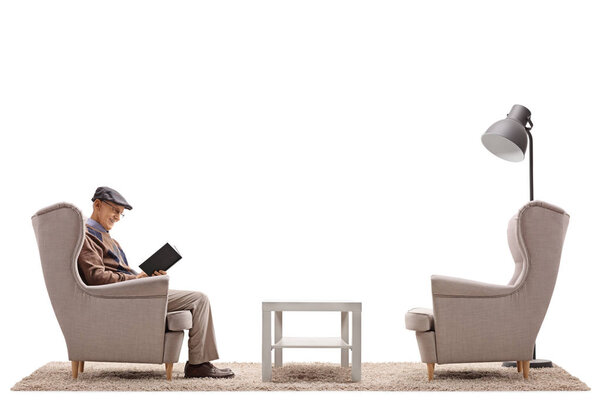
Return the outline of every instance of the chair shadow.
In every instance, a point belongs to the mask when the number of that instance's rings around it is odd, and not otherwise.
[[[496,371],[486,370],[488,371],[435,371],[435,380],[465,380],[492,379],[504,379],[508,380],[509,378],[506,374]]]
[[[130,371],[122,370],[108,371],[102,370],[104,371],[96,371],[82,374],[82,377],[87,375],[89,378],[98,379],[112,379],[135,380],[162,379],[165,379],[166,373],[163,371]]]

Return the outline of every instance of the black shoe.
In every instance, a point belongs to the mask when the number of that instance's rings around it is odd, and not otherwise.
[[[215,367],[212,363],[208,362],[196,365],[186,362],[185,369],[185,378],[204,378],[208,377],[213,378],[232,378],[236,375],[228,368],[222,369]]]

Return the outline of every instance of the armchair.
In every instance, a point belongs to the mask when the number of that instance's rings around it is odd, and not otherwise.
[[[85,221],[79,209],[68,203],[58,203],[37,212],[31,219],[38,246],[46,286],[55,314],[65,338],[69,358],[72,362],[72,377],[77,378],[79,372],[83,372],[85,361],[123,362],[165,364],[167,379],[171,381],[173,364],[178,361],[185,329],[190,329],[192,325],[191,313],[187,310],[167,314],[167,301],[169,277],[164,276],[133,280],[98,286],[87,286],[79,275],[77,260],[82,247]]]
[[[422,362],[427,363],[429,380],[433,379],[434,364],[503,361],[517,361],[518,370],[527,380],[536,338],[546,313],[556,281],[563,244],[570,216],[560,208],[541,201],[532,201],[525,205],[510,221],[508,227],[508,242],[515,264],[515,272],[507,285],[496,285],[443,276],[431,276],[433,309],[410,309],[405,316],[406,329],[415,330]]]

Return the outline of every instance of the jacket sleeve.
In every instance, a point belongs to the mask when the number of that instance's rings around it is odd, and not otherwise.
[[[78,261],[78,266],[84,280],[87,285],[99,285],[135,279],[136,275],[125,274],[120,272],[114,272],[106,269],[103,260],[103,256],[102,249],[86,234]]]

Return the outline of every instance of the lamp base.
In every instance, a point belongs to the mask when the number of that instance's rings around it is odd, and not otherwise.
[[[530,360],[530,368],[552,368],[553,366],[552,362],[553,361],[540,359]],[[512,367],[516,368],[516,362],[505,362],[501,364],[504,367]]]

